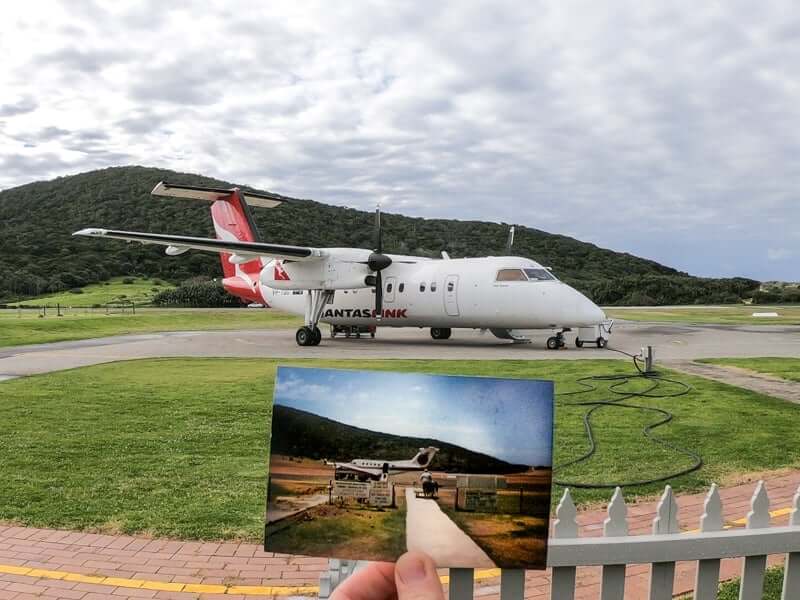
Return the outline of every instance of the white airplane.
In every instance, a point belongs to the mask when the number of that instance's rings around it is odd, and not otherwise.
[[[167,246],[166,254],[173,257],[191,249],[220,253],[226,290],[246,302],[257,303],[305,316],[305,325],[295,332],[299,346],[315,346],[321,342],[320,321],[333,325],[409,327],[430,328],[430,335],[437,340],[449,339],[453,328],[487,329],[499,338],[528,343],[519,330],[548,329],[556,333],[546,340],[549,350],[565,346],[563,333],[573,328],[590,328],[609,323],[603,311],[584,295],[556,278],[549,270],[531,259],[511,256],[450,259],[444,251],[441,259],[382,253],[380,213],[376,212],[376,251],[356,248],[318,248],[261,242],[248,205],[271,208],[291,199],[278,195],[159,182],[151,194],[209,201],[217,239],[93,228],[80,230],[72,235],[109,238]],[[605,346],[605,338],[597,337],[597,346]]]
[[[419,448],[418,452],[411,460],[390,461],[371,459],[355,459],[347,463],[324,461],[326,465],[334,467],[337,480],[341,475],[348,474],[362,481],[369,479],[377,480],[384,479],[390,475],[411,471],[420,471],[426,469],[431,463],[439,448],[433,447]]]

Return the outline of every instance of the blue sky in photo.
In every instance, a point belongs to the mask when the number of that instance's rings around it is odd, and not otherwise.
[[[551,381],[431,375],[424,374],[287,367],[279,367],[275,385],[274,404],[302,410],[353,426],[395,435],[433,438],[514,463],[533,465],[552,465],[553,386]]]

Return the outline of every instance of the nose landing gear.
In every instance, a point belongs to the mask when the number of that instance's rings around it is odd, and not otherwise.
[[[449,339],[452,332],[450,328],[431,328],[430,333],[432,338],[436,340],[440,340]]]

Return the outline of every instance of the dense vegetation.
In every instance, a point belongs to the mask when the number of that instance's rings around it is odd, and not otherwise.
[[[273,409],[272,452],[290,456],[341,461],[350,461],[358,458],[396,460],[411,459],[421,448],[432,446],[440,448],[431,466],[437,470],[467,473],[491,473],[496,474],[520,472],[528,469],[527,465],[514,465],[493,457],[434,439],[401,436],[378,432],[351,426],[304,411],[274,404]]]
[[[152,300],[153,305],[161,307],[234,307],[240,305],[240,301],[235,297],[227,293],[219,281],[202,280],[196,277],[183,283],[177,287],[165,290],[157,294]]]
[[[25,185],[0,192],[0,301],[59,292],[117,276],[155,276],[176,283],[196,276],[219,277],[220,267],[216,256],[198,252],[166,259],[160,247],[69,237],[73,231],[89,226],[206,236],[213,232],[206,202],[151,197],[149,192],[160,179],[204,185],[230,185],[216,179],[136,166],[111,168]],[[513,253],[531,258],[551,267],[558,276],[603,304],[700,303],[732,301],[751,296],[759,283],[748,279],[702,279],[626,253],[618,253],[570,238],[518,226]],[[372,213],[297,199],[272,210],[254,210],[256,220],[265,240],[302,245],[372,247],[373,221]],[[437,257],[443,249],[453,257],[503,254],[508,224],[467,221],[413,218],[392,214],[384,214],[385,251]]]
[[[768,282],[763,284],[758,291],[756,291],[753,297],[755,302],[763,304],[770,303],[800,303],[800,284],[793,284],[782,282]]]

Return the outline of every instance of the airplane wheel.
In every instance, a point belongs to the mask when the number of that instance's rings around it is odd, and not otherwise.
[[[584,342],[578,338],[576,338],[575,343],[576,347],[578,348],[582,348],[584,344]]]
[[[432,338],[436,340],[440,340],[449,339],[451,335],[451,328],[431,328],[430,333]]]
[[[556,336],[552,336],[547,339],[546,344],[547,349],[551,350],[555,350],[559,348],[559,341],[557,337]]]
[[[317,327],[315,326],[313,329],[313,335],[314,335],[312,344],[310,344],[315,346],[320,344],[322,338],[322,334],[321,330]]]
[[[605,348],[607,344],[607,340],[606,339],[602,337],[598,337],[596,341],[597,347],[600,348]]]
[[[299,346],[307,346],[314,345],[313,343],[316,338],[314,331],[310,328],[305,326],[298,329],[296,333],[296,341]]]

